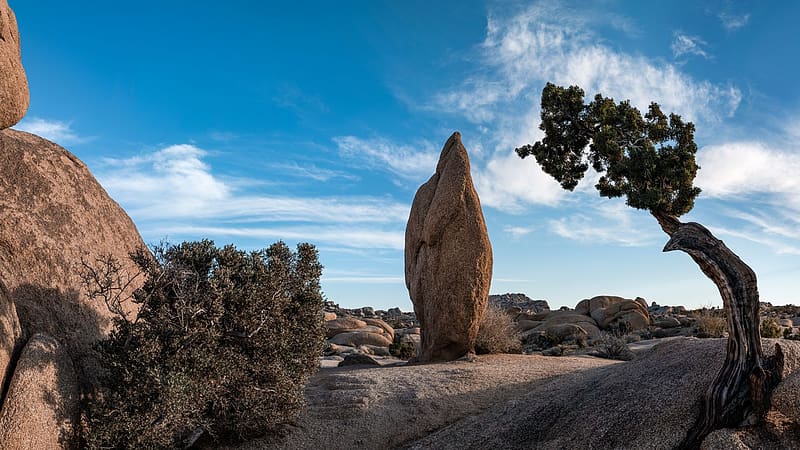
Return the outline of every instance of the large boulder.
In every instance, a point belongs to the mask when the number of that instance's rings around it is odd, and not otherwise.
[[[471,178],[469,159],[459,133],[455,132],[444,146],[434,175],[418,189],[412,205],[405,236],[405,279],[422,331],[422,348],[417,357],[417,362],[425,362],[454,360],[473,352],[480,321],[487,304],[492,272],[492,251],[479,199]]]
[[[648,312],[648,308],[644,299],[638,298],[634,300],[624,298],[616,296],[599,296],[583,300],[576,305],[575,312],[581,314],[589,315],[595,320],[601,329],[606,330],[617,328],[626,328],[631,331],[647,328],[650,323],[650,317]]]
[[[8,4],[7,0],[0,0],[0,129],[7,128],[17,123],[23,117],[29,106],[29,94],[27,80],[21,60],[20,39],[15,15]]]
[[[56,450],[75,446],[75,432],[79,418],[79,387],[72,363],[64,348],[53,338],[44,334],[36,334],[28,341],[21,354],[0,413],[0,446],[5,450],[27,449]]]
[[[532,329],[533,332],[541,332],[557,334],[563,334],[564,327],[561,325],[574,325],[579,327],[584,331],[588,337],[596,337],[600,335],[600,330],[597,323],[592,317],[585,315],[576,313],[572,311],[554,311],[547,315],[544,321],[540,324]]]
[[[90,345],[109,330],[111,314],[102,300],[89,300],[82,285],[81,273],[83,261],[93,265],[102,255],[111,255],[119,261],[123,270],[133,275],[136,269],[128,257],[130,252],[145,246],[132,220],[109,196],[79,159],[58,145],[31,134],[11,129],[0,130],[0,224],[0,280],[5,284],[18,315],[22,330],[29,336],[39,332],[47,333],[65,346],[84,382],[93,379],[95,373],[89,351]],[[135,305],[128,303],[128,313],[135,314]],[[137,286],[135,282],[129,287],[128,294]]]
[[[328,340],[329,343],[339,345],[354,347],[359,347],[369,345],[380,347],[389,347],[393,342],[386,336],[382,334],[366,331],[351,331],[341,333]]]

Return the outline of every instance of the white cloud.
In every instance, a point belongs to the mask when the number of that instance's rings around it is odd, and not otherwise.
[[[71,127],[71,123],[55,120],[51,120],[34,117],[27,117],[13,127],[15,129],[31,133],[60,144],[65,145],[84,142],[88,139],[79,136]]]
[[[671,49],[675,58],[678,58],[684,56],[699,56],[705,59],[710,59],[711,55],[704,49],[708,44],[698,36],[692,36],[679,32],[675,32],[673,36],[673,41],[671,45]]]
[[[704,191],[704,195],[717,198],[732,197],[752,193],[760,193],[777,194],[790,200],[796,199],[795,205],[800,209],[800,179],[797,175],[800,171],[800,153],[796,152],[776,150],[761,142],[752,141],[750,142],[734,142],[704,147],[698,152],[697,159],[700,166],[696,183]]]
[[[720,233],[754,242],[768,247],[779,254],[800,254],[800,179],[796,176],[800,168],[800,152],[795,148],[781,144],[780,151],[771,145],[756,141],[744,141],[708,146],[700,150],[697,157],[700,168],[696,183],[703,191],[702,196],[721,202],[727,206],[720,210],[726,220],[724,226],[719,227]],[[786,142],[791,139],[778,139]]]
[[[562,9],[555,3],[533,5],[511,17],[490,16],[485,40],[482,45],[485,74],[465,80],[459,88],[438,95],[433,107],[451,112],[456,111],[478,124],[494,120],[505,111],[510,103],[521,99],[528,103],[535,103],[544,84],[549,81],[564,85],[578,84],[591,96],[596,92],[619,99],[631,99],[633,104],[644,110],[652,100],[658,102],[668,111],[674,111],[692,120],[702,119],[714,121],[734,114],[742,97],[738,88],[696,80],[681,72],[676,66],[621,52],[604,45],[591,30],[591,19],[582,17],[578,12]]]
[[[475,185],[481,199],[482,205],[493,207],[508,212],[521,212],[527,204],[534,204],[555,205],[566,193],[556,181],[542,171],[539,165],[532,159],[521,160],[514,152],[508,152],[504,155],[498,154],[486,164],[485,168],[473,171]]]
[[[503,231],[511,235],[514,239],[518,239],[531,233],[537,229],[534,227],[507,226],[503,230]]]
[[[242,191],[233,183],[224,181],[214,174],[210,165],[203,160],[208,153],[194,145],[172,145],[158,151],[127,159],[106,159],[103,166],[97,171],[100,182],[134,219],[147,237],[158,238],[172,234],[199,236],[212,235],[313,241],[351,248],[378,248],[403,249],[403,227],[408,217],[409,206],[395,202],[389,198],[371,197],[295,197],[271,195]]]
[[[415,146],[409,145],[399,145],[382,138],[364,139],[353,136],[340,136],[333,139],[337,145],[342,156],[362,161],[372,168],[390,172],[404,179],[416,181],[425,179],[434,173],[439,156],[439,152],[434,145],[429,142],[423,142]]]
[[[744,14],[734,14],[723,12],[717,16],[726,30],[731,32],[739,29],[747,25],[749,21],[750,17],[750,13]]]

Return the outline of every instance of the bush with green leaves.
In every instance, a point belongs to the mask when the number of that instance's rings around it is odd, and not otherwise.
[[[230,246],[217,248],[211,240],[156,247],[152,255],[144,250],[131,255],[144,277],[143,286],[135,291],[131,300],[141,307],[135,320],[118,313],[111,336],[97,346],[103,370],[101,384],[87,414],[86,446],[92,448],[172,448],[204,443],[209,445],[237,441],[280,431],[297,416],[304,404],[303,390],[308,377],[317,369],[324,342],[324,326],[320,312],[323,300],[319,283],[322,268],[313,245],[299,244],[295,253],[281,241],[264,250],[247,253]],[[116,279],[108,274],[120,266],[86,267],[84,281]],[[94,294],[113,306],[121,301],[104,295],[98,282]]]

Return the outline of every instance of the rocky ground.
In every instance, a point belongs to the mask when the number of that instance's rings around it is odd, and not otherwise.
[[[238,447],[244,449],[282,448],[375,449],[400,448],[482,449],[533,448],[562,449],[622,448],[631,449],[672,449],[680,442],[698,413],[699,395],[710,383],[724,357],[725,340],[678,337],[637,342],[635,360],[623,362],[586,356],[548,357],[537,355],[483,355],[473,362],[461,361],[439,364],[377,367],[355,366],[322,370],[311,379],[305,392],[309,405],[283,441],[259,439]],[[766,426],[717,431],[702,445],[704,449],[799,448],[800,408],[795,392],[800,381],[800,343],[783,340],[764,340],[765,352],[770,353],[779,341],[787,358],[783,381],[775,391]]]

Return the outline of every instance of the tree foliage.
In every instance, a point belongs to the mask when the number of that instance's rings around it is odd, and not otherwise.
[[[217,248],[211,240],[156,247],[154,256],[142,251],[132,256],[145,278],[131,300],[141,305],[138,316],[134,321],[119,313],[109,339],[100,343],[98,349],[104,372],[101,376],[102,387],[88,415],[87,446],[99,448],[171,448],[185,446],[201,436],[211,442],[235,441],[275,431],[297,416],[303,404],[303,388],[308,377],[317,368],[324,341],[324,328],[320,313],[322,302],[319,283],[322,268],[313,245],[300,244],[294,253],[281,241],[264,250],[247,253],[230,246]],[[120,268],[113,264],[94,270],[101,273]],[[102,282],[97,288],[109,290]]]
[[[677,217],[691,210],[700,189],[692,186],[698,167],[695,161],[696,145],[694,141],[694,124],[685,122],[676,114],[664,115],[657,103],[652,103],[644,116],[626,100],[618,103],[599,94],[588,104],[584,103],[584,91],[577,86],[563,87],[548,83],[542,93],[541,128],[545,133],[545,137],[532,145],[528,144],[515,150],[522,159],[532,154],[544,171],[555,178],[565,190],[573,190],[584,176],[589,166],[602,175],[596,187],[601,196],[612,198],[625,196],[628,206]]]

